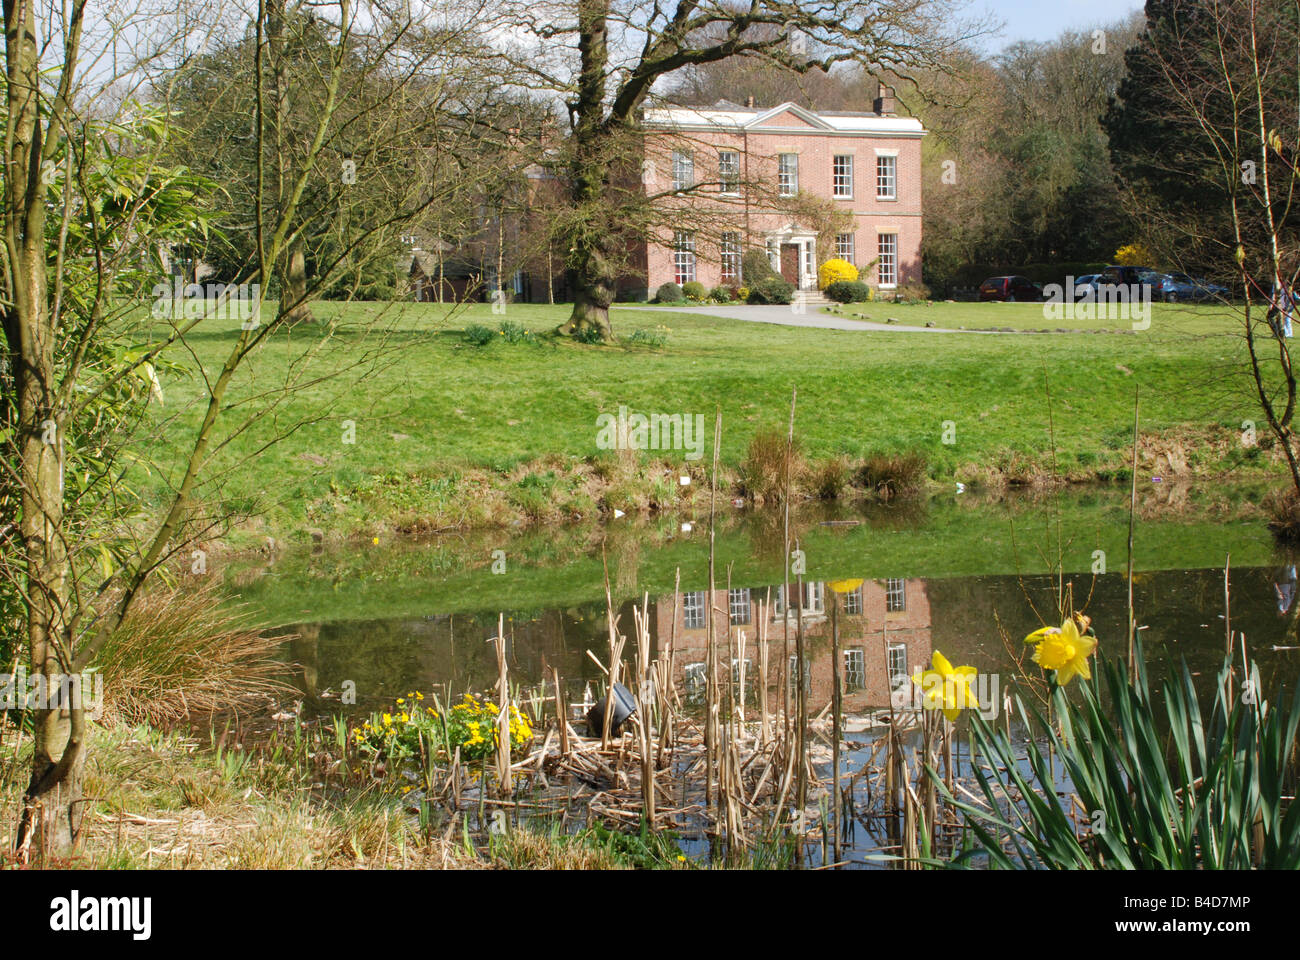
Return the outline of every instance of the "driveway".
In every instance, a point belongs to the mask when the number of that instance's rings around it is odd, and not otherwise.
[[[687,313],[713,317],[808,328],[860,331],[875,331],[937,333],[972,333],[976,334],[1027,333],[1036,331],[962,330],[946,328],[884,323],[845,318],[819,312],[819,307],[807,306],[805,313],[795,313],[792,306],[764,305],[714,305],[689,308],[644,305],[618,304],[616,308],[658,311],[668,313]]]

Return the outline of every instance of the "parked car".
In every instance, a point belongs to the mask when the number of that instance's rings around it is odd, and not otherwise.
[[[979,288],[979,301],[1042,301],[1042,288],[1023,276],[1003,276],[990,278],[982,282]]]
[[[1083,299],[1090,290],[1095,298],[1100,278],[1100,274],[1090,274],[1076,277],[1074,281],[1074,295],[1076,300]]]
[[[1182,301],[1205,301],[1225,298],[1228,293],[1227,288],[1180,272],[1174,272],[1165,275],[1158,292],[1163,300],[1170,303]]]
[[[1106,294],[1107,288],[1122,287],[1132,290],[1138,287],[1148,287],[1146,295],[1147,299],[1156,299],[1160,294],[1160,287],[1164,280],[1164,275],[1149,267],[1143,266],[1109,265],[1097,279],[1097,294],[1101,296]]]

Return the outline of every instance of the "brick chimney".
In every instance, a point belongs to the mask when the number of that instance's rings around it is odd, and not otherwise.
[[[874,102],[873,107],[874,112],[882,116],[892,116],[895,112],[895,101],[893,88],[882,84],[878,87],[878,95]]]

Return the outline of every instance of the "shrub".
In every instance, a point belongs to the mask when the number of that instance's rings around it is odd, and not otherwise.
[[[464,331],[464,339],[473,345],[481,347],[490,343],[499,335],[499,331],[481,324],[468,324]]]
[[[746,302],[753,304],[790,304],[794,292],[794,286],[783,278],[776,276],[771,276],[752,285]]]
[[[96,656],[92,668],[103,678],[104,718],[131,724],[145,722],[156,724],[179,721],[195,713],[240,707],[252,698],[292,696],[295,690],[287,681],[287,667],[276,657],[287,638],[268,636],[239,622],[210,580],[203,585],[153,590],[138,597],[124,620]]]
[[[766,252],[758,248],[752,248],[743,255],[742,262],[742,275],[747,285],[752,287],[760,281],[778,275],[772,267]]]
[[[746,457],[741,466],[741,482],[746,496],[756,500],[777,500],[781,498],[784,488],[787,470],[793,484],[802,471],[802,458],[797,437],[792,447],[788,442],[787,431],[777,428],[767,428],[757,432],[750,441]]]
[[[695,301],[700,301],[706,298],[707,291],[703,284],[697,281],[687,281],[681,288],[682,292],[687,299]]]
[[[709,298],[720,303],[729,303],[732,299],[732,293],[730,289],[724,286],[718,286],[709,291]]]
[[[848,460],[842,456],[836,456],[822,462],[810,469],[808,481],[812,494],[819,499],[827,500],[838,499],[849,483],[850,470]]]
[[[926,285],[919,283],[909,283],[898,286],[895,291],[895,301],[912,303],[930,300],[930,290]]]
[[[925,476],[926,464],[925,457],[917,453],[899,454],[874,454],[868,457],[856,476],[856,484],[886,500],[901,493],[913,492],[920,487]]]
[[[682,287],[674,282],[666,282],[660,286],[656,292],[656,301],[663,303],[675,303],[684,301],[686,298]]]
[[[819,288],[825,290],[833,284],[840,282],[853,282],[859,280],[859,272],[855,266],[843,259],[833,258],[823,263],[819,268],[818,273]]]
[[[590,345],[595,345],[603,343],[604,339],[600,330],[593,326],[583,326],[574,332],[573,337],[579,343]]]
[[[746,286],[741,286],[736,289],[735,294],[735,299],[741,302],[748,302],[751,290]]]
[[[866,302],[870,300],[872,295],[871,289],[867,284],[856,281],[837,281],[825,287],[824,292],[828,298],[841,303]]]

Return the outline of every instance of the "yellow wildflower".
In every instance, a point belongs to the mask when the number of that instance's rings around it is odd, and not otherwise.
[[[922,688],[922,705],[925,710],[941,709],[948,720],[956,722],[962,709],[970,708],[979,709],[979,704],[971,686],[978,674],[973,666],[954,667],[937,649],[932,655],[932,669],[926,671],[918,678],[913,676],[913,682]]]

